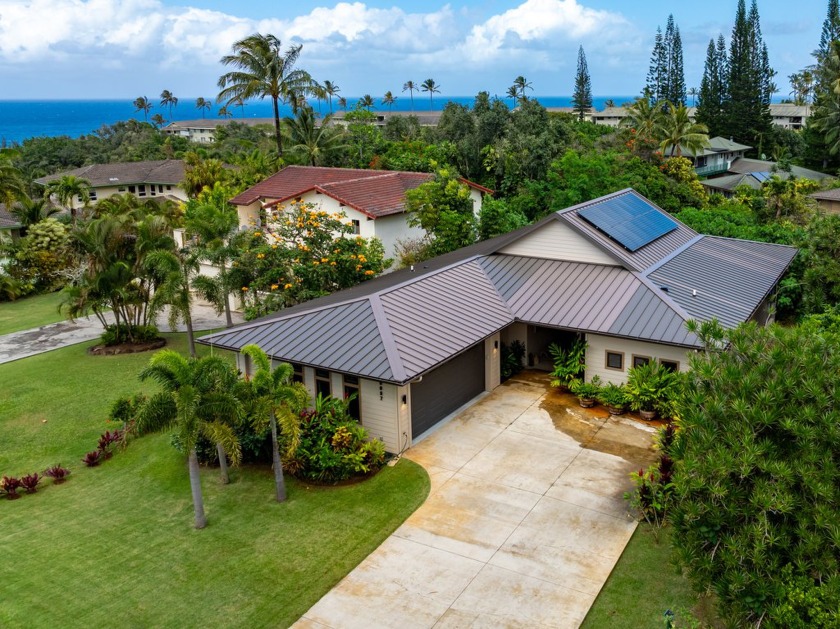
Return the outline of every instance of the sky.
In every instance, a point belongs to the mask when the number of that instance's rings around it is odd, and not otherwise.
[[[517,75],[525,76],[537,97],[571,95],[579,45],[584,47],[595,96],[628,96],[641,93],[657,26],[664,28],[669,12],[673,12],[683,40],[687,88],[700,85],[708,39],[731,33],[737,0],[682,2],[659,0],[458,0],[336,2],[301,0],[0,0],[0,99],[133,99],[142,94],[154,99],[165,88],[180,98],[215,97],[217,79],[224,71],[218,59],[229,53],[232,43],[254,32],[273,33],[286,44],[304,44],[298,65],[320,81],[329,80],[338,85],[343,96],[381,95],[390,90],[401,99],[403,83],[433,78],[441,87],[441,96],[472,96],[481,89],[502,97]],[[812,62],[828,0],[758,0],[761,26],[781,95],[790,93],[787,77]]]

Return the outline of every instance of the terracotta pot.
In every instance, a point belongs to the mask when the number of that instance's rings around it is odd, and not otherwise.
[[[656,417],[656,413],[657,414],[655,410],[652,411],[640,410],[640,414],[641,418],[648,421],[652,420]]]
[[[608,406],[607,405],[608,412],[612,415],[620,415],[624,413],[624,407]]]
[[[582,408],[590,408],[594,406],[596,401],[594,398],[578,398],[579,404]]]

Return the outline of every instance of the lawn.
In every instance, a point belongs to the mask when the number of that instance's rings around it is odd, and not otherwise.
[[[74,471],[65,485],[53,486],[47,480],[37,494],[14,501],[0,500],[0,544],[4,554],[0,566],[0,627],[85,627],[92,626],[165,627],[207,626],[228,627],[287,627],[366,556],[426,498],[430,482],[422,468],[404,459],[365,483],[339,488],[312,488],[290,481],[288,502],[280,505],[273,500],[273,477],[268,467],[248,467],[232,471],[231,485],[221,485],[215,469],[201,471],[209,527],[194,531],[188,478],[184,458],[170,446],[168,434],[139,438],[98,468],[86,469],[78,459],[94,447],[112,399],[141,388],[136,376],[151,354],[88,357],[82,344],[0,366],[0,444],[0,474],[24,474],[60,462]],[[166,335],[175,349],[184,349],[182,335]]]
[[[14,301],[0,303],[0,335],[35,328],[52,323],[62,321],[66,318],[57,312],[61,299],[61,294],[58,292],[25,298]]]
[[[672,553],[667,529],[661,530],[658,542],[650,526],[643,522],[638,527],[585,619],[580,629],[624,628],[629,627],[636,629],[660,629],[665,626],[665,611],[671,609],[676,615],[674,621],[676,627],[718,627],[715,615],[709,600],[694,593],[688,580],[679,574],[671,561]]]

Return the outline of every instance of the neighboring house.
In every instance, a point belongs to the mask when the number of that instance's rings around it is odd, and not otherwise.
[[[374,117],[371,119],[370,124],[380,127],[384,127],[390,118],[404,118],[413,117],[417,119],[420,126],[425,127],[437,127],[442,113],[441,111],[388,111],[386,112],[372,112]],[[332,123],[337,124],[345,125],[349,124],[345,119],[346,112],[342,111],[337,111],[333,113]]]
[[[215,132],[217,127],[226,126],[233,123],[242,124],[248,126],[268,125],[274,127],[274,118],[228,118],[226,119],[202,119],[173,121],[161,129],[162,134],[173,135],[186,138],[193,142],[206,144],[215,142]]]
[[[770,104],[769,109],[773,124],[788,129],[802,129],[810,115],[810,107],[788,104]],[[600,112],[593,112],[591,121],[604,125],[617,127],[622,119],[628,115],[625,107],[609,107]],[[694,122],[696,115],[696,107],[688,107],[689,118]]]
[[[808,196],[816,200],[822,210],[827,213],[836,214],[840,214],[840,188],[833,188],[835,189],[824,190],[813,193]]]
[[[697,176],[706,177],[726,173],[735,160],[743,157],[745,152],[753,148],[722,137],[717,136],[709,139],[709,146],[695,155],[685,148],[681,146],[682,156],[692,160]]]
[[[765,181],[774,175],[786,179],[792,176],[811,180],[821,184],[832,177],[829,175],[797,166],[791,166],[790,172],[779,170],[774,171],[777,165],[775,162],[748,158],[739,158],[730,165],[727,175],[704,180],[700,182],[710,192],[716,192],[728,197],[733,195],[738,186],[748,186],[755,189],[760,189]]]
[[[118,194],[132,194],[139,198],[161,198],[185,201],[188,197],[181,186],[185,172],[185,166],[183,160],[155,160],[150,161],[95,164],[39,178],[34,182],[43,186],[66,175],[71,175],[87,180],[90,184],[90,203]],[[74,210],[83,207],[82,199],[76,198],[73,205]]]
[[[273,360],[292,362],[296,376],[314,394],[345,396],[358,393],[358,420],[393,453],[405,450],[461,407],[500,384],[501,343],[524,342],[529,367],[551,369],[549,346],[553,341],[567,347],[577,338],[586,339],[586,377],[619,383],[626,381],[630,367],[653,359],[675,370],[687,370],[689,355],[702,348],[700,340],[686,329],[688,319],[718,320],[728,328],[751,319],[763,324],[773,319],[774,288],[796,254],[796,249],[779,245],[699,235],[630,189],[557,212],[515,232],[476,244],[234,328],[200,338],[200,343],[236,351],[256,342]],[[237,363],[248,374],[250,363],[240,353]]]
[[[14,238],[20,237],[22,225],[17,217],[16,217],[7,210],[5,204],[0,203],[0,233],[4,233]]]
[[[626,108],[622,106],[623,107],[607,107],[602,111],[592,111],[590,115],[591,121],[598,124],[614,127],[618,127],[622,119],[627,116]]]
[[[428,173],[297,166],[288,166],[282,170],[231,199],[231,203],[237,206],[240,225],[242,229],[261,225],[262,211],[282,208],[293,200],[314,204],[320,210],[331,212],[344,212],[355,233],[364,237],[378,237],[382,242],[387,257],[395,257],[397,241],[425,236],[425,232],[421,228],[408,226],[405,208],[405,192],[433,179],[433,175]],[[476,215],[480,211],[483,195],[493,191],[463,179],[470,189]]]

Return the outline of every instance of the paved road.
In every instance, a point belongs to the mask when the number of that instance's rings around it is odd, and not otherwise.
[[[9,362],[67,346],[96,339],[101,335],[103,329],[101,323],[93,315],[73,321],[65,321],[11,334],[0,336],[0,364]],[[193,308],[193,326],[195,330],[206,330],[224,327],[225,323],[224,315],[217,315],[211,305],[198,301]],[[169,331],[166,311],[158,316],[158,325],[162,331]],[[234,323],[241,323],[243,319],[240,313],[233,312]],[[114,320],[110,313],[107,317],[110,324]],[[184,331],[183,325],[178,325],[178,331]]]

